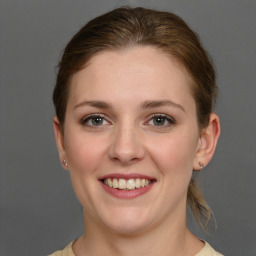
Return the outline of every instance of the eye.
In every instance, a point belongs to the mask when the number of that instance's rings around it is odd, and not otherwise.
[[[147,124],[158,127],[167,127],[171,125],[171,124],[175,124],[176,123],[175,119],[164,114],[154,114],[151,118],[147,123]]]
[[[91,127],[95,127],[100,126],[108,125],[111,123],[107,121],[104,115],[98,114],[93,114],[85,117],[81,120],[81,124],[84,125]]]

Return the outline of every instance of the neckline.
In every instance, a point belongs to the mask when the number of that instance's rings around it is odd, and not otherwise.
[[[193,256],[200,256],[207,255],[204,253],[206,253],[213,249],[212,248],[206,241],[202,240],[200,240],[204,243],[204,247],[195,255]],[[73,256],[77,256],[74,253],[73,249],[73,245],[76,240],[74,240],[70,242],[64,249],[64,251],[70,253],[67,255]]]

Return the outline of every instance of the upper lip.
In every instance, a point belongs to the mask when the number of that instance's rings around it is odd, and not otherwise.
[[[125,179],[125,180],[134,179],[141,179],[156,180],[155,178],[147,175],[134,173],[127,174],[119,173],[113,173],[109,174],[99,177],[99,180],[102,180],[110,178]]]

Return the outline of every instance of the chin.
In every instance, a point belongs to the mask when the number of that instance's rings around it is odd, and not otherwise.
[[[132,235],[140,233],[144,231],[152,225],[152,221],[150,221],[150,216],[143,216],[140,211],[128,210],[121,210],[123,211],[119,211],[115,214],[113,213],[109,216],[105,218],[103,216],[102,220],[103,224],[114,232],[119,234],[126,235]]]
[[[147,230],[148,227],[149,226],[144,223],[135,223],[134,219],[133,222],[117,223],[111,225],[110,223],[109,227],[112,231],[113,232],[120,235],[124,235],[129,236],[138,234],[143,232]]]

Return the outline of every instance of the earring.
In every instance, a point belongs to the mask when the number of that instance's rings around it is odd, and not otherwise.
[[[199,161],[200,171],[202,171],[204,165],[201,161],[200,163]]]
[[[68,165],[66,160],[64,159],[63,159],[62,163],[64,167],[67,167]]]

